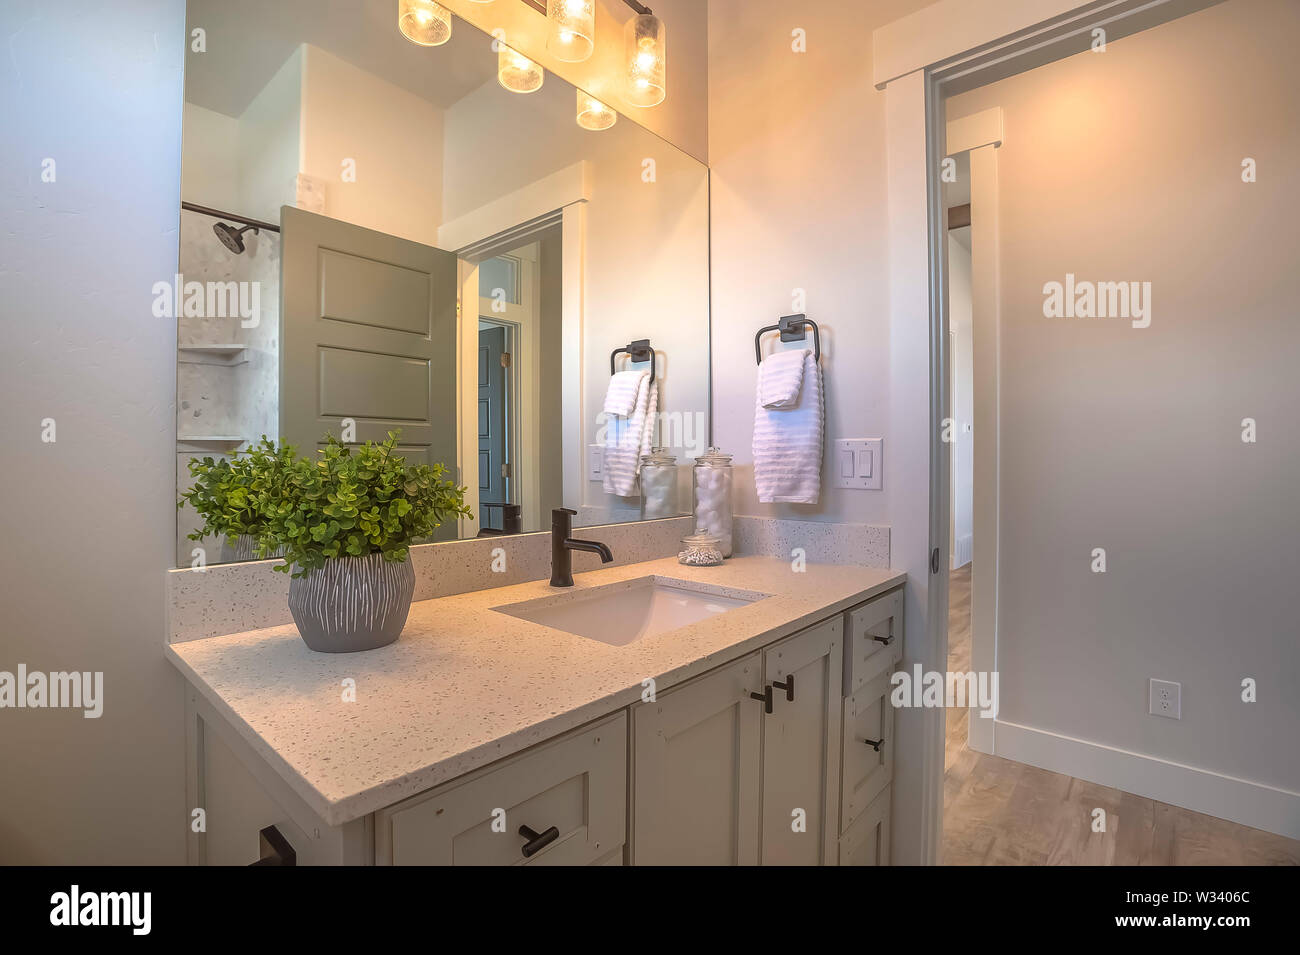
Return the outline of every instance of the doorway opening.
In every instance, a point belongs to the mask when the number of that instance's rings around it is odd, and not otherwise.
[[[945,417],[945,436],[950,447],[948,673],[971,673],[971,583],[973,571],[973,539],[974,362],[973,343],[971,165],[968,150],[950,157],[949,175],[943,192],[947,233],[949,322],[948,339],[950,361],[947,413]],[[968,742],[970,711],[952,707],[946,715],[945,738],[945,773],[961,758],[969,759]]]
[[[477,499],[477,536],[494,536],[541,530],[545,511],[561,502],[563,475],[562,405],[563,315],[562,227],[558,222],[527,234],[484,243],[471,257],[463,254],[462,337],[466,350],[473,353],[473,373],[467,376],[461,403],[469,413],[466,430],[476,467],[466,470],[471,495]]]

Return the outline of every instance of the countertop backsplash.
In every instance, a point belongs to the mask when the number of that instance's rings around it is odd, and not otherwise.
[[[185,568],[168,571],[169,611],[169,643],[179,643],[291,623],[287,600],[289,576],[272,570],[273,560],[208,566],[203,572]],[[410,552],[416,575],[414,600],[419,601],[548,578],[550,571],[550,533],[545,532],[414,546]],[[799,560],[798,549],[806,561],[883,568],[889,567],[889,526],[788,520],[736,516],[735,525],[736,554]],[[582,537],[607,543],[613,553],[615,566],[673,556],[678,552],[681,538],[691,532],[691,519],[686,516],[655,521],[583,527]],[[575,574],[601,567],[597,555],[574,553]]]

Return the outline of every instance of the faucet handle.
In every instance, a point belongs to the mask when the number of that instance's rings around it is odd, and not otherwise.
[[[555,508],[554,507],[552,512],[553,516],[558,516],[561,514],[567,514],[571,516],[576,516],[578,512],[576,510],[565,507],[559,507]]]

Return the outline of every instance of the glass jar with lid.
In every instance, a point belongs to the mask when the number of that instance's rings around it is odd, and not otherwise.
[[[664,448],[656,447],[641,458],[640,482],[641,495],[640,516],[644,520],[674,517],[680,513],[678,503],[678,476],[677,459]]]
[[[732,546],[733,538],[732,496],[733,480],[732,456],[715,447],[709,447],[703,455],[696,458],[693,470],[694,504],[695,525],[699,528],[707,528],[720,539],[723,557],[731,557],[733,550]]]
[[[717,566],[723,563],[724,558],[720,538],[705,528],[701,528],[694,534],[681,539],[682,549],[678,554],[679,563],[688,566]]]

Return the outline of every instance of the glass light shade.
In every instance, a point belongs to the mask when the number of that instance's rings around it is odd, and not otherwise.
[[[449,10],[432,0],[398,0],[398,24],[402,33],[413,42],[425,46],[436,46],[447,42],[451,38],[452,24],[452,16]]]
[[[581,62],[589,58],[594,50],[595,28],[595,0],[547,0],[547,16],[549,27],[547,51],[557,59],[566,62]]]
[[[666,33],[663,23],[658,17],[644,13],[629,20],[625,29],[625,44],[627,63],[625,98],[633,105],[644,107],[652,107],[661,103],[666,95]]]
[[[515,50],[499,42],[498,67],[498,78],[500,85],[513,92],[522,93],[531,93],[541,88],[544,81],[544,71],[542,67]]]
[[[613,126],[617,119],[617,113],[611,108],[597,99],[579,89],[576,93],[577,101],[577,122],[580,127],[589,130],[597,131],[607,129]]]

